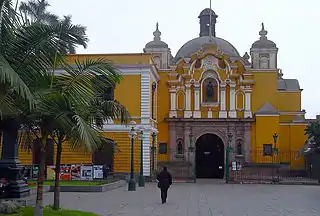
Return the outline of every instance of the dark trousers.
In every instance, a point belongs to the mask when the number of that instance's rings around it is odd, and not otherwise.
[[[168,189],[170,188],[166,187],[162,187],[161,190],[161,199],[163,203],[166,202]]]

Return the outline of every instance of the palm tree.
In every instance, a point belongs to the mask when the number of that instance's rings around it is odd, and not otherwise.
[[[79,25],[73,25],[71,19],[71,15],[65,16],[61,19],[57,16],[49,12],[48,12],[47,8],[51,5],[45,0],[30,0],[27,2],[22,2],[19,8],[25,23],[25,24],[29,25],[35,23],[40,23],[45,24],[51,26],[57,26],[61,28],[62,33],[67,31],[73,38],[78,43],[71,43],[65,42],[64,46],[66,47],[65,52],[71,54],[75,54],[77,45],[82,45],[85,49],[87,46],[88,38],[86,34],[86,27]]]
[[[54,77],[53,85],[47,84],[48,88],[38,94],[36,101],[37,105],[33,111],[29,113],[26,109],[22,112],[25,114],[25,126],[27,132],[32,132],[40,142],[40,152],[39,175],[37,193],[37,200],[35,210],[35,215],[41,215],[43,207],[42,199],[43,193],[43,187],[45,163],[45,150],[46,142],[54,132],[59,133],[60,142],[62,142],[62,138],[67,135],[77,141],[77,143],[89,150],[97,149],[102,144],[102,139],[97,128],[92,127],[93,119],[92,114],[87,111],[91,105],[92,98],[97,94],[97,90],[100,92],[110,84],[115,85],[121,80],[120,73],[107,61],[102,58],[97,60],[87,60],[84,62],[76,62],[76,67],[74,68],[68,65],[63,65],[64,73]],[[111,101],[117,109],[113,109],[113,112],[103,118],[120,117],[127,115],[126,109],[121,105]],[[93,85],[93,80],[99,80],[101,89]],[[106,111],[110,112],[111,109],[101,111],[102,115]],[[100,80],[102,77],[107,77],[108,79]],[[66,131],[71,131],[71,134],[66,134]],[[57,173],[60,173],[60,169],[57,169]],[[102,116],[97,117],[102,119]]]
[[[23,16],[25,22],[29,24],[36,23],[41,23],[50,25],[54,23],[58,23],[59,17],[47,11],[47,8],[51,5],[45,0],[31,0],[27,2],[21,2],[19,9]]]

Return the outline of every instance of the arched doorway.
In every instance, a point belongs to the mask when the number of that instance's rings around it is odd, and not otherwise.
[[[224,176],[224,146],[223,142],[220,137],[214,134],[205,134],[198,138],[196,145],[196,174],[197,178],[218,178],[222,179]]]

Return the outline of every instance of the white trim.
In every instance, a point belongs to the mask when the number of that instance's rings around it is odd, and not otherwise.
[[[195,85],[194,86],[194,109],[195,111],[199,111],[200,109],[200,93],[201,89],[200,91],[201,86],[197,84]]]
[[[304,90],[302,89],[298,89],[300,90],[277,90],[277,92],[282,93],[300,93]]]
[[[304,123],[298,122],[300,123],[291,122],[289,123],[279,123],[279,125],[293,125],[306,126],[308,125],[308,123]]]
[[[102,129],[101,132],[129,132],[132,126],[131,125],[123,124],[105,124]],[[149,125],[143,124],[138,124],[134,126],[135,130],[137,130],[141,127],[144,127],[144,131],[147,131],[156,132],[157,134],[158,130],[156,128]]]
[[[141,100],[140,108],[141,122],[143,124],[148,124],[150,123],[151,113],[151,90],[150,86],[151,86],[150,74],[142,74],[141,77],[141,90],[140,94]]]
[[[279,114],[282,115],[303,115],[307,113],[303,111],[301,111],[293,112],[289,111],[280,111]]]
[[[255,114],[255,116],[262,116],[266,117],[271,116],[281,116],[278,114]]]
[[[230,102],[229,107],[230,105],[229,110],[230,110],[229,113],[229,117],[232,118],[237,118],[236,108],[235,103],[235,89],[236,85],[235,83],[231,83],[229,84],[230,88]]]
[[[190,84],[186,84],[185,86],[186,90],[185,99],[185,107],[186,111],[190,111],[191,109],[191,86]]]

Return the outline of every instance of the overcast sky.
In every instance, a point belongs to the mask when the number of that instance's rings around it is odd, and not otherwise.
[[[249,51],[252,43],[259,38],[258,32],[261,28],[261,22],[264,22],[268,35],[268,39],[273,40],[279,48],[278,67],[283,69],[284,78],[298,78],[303,91],[302,100],[302,109],[306,109],[308,117],[314,118],[316,114],[320,114],[320,78],[319,59],[320,45],[319,41],[320,33],[319,27],[320,15],[320,0],[230,0],[216,1],[212,0],[212,8],[218,16],[216,28],[217,36],[226,39],[236,47],[241,55]],[[51,12],[60,15],[72,15],[73,24],[81,24],[87,27],[87,33],[90,39],[89,45],[86,50],[79,48],[78,53],[140,53],[147,42],[153,39],[152,33],[155,29],[156,22],[159,22],[159,27],[162,34],[162,40],[169,44],[174,56],[180,47],[189,40],[199,36],[199,23],[198,16],[202,9],[209,7],[209,0],[90,0],[49,0]]]

